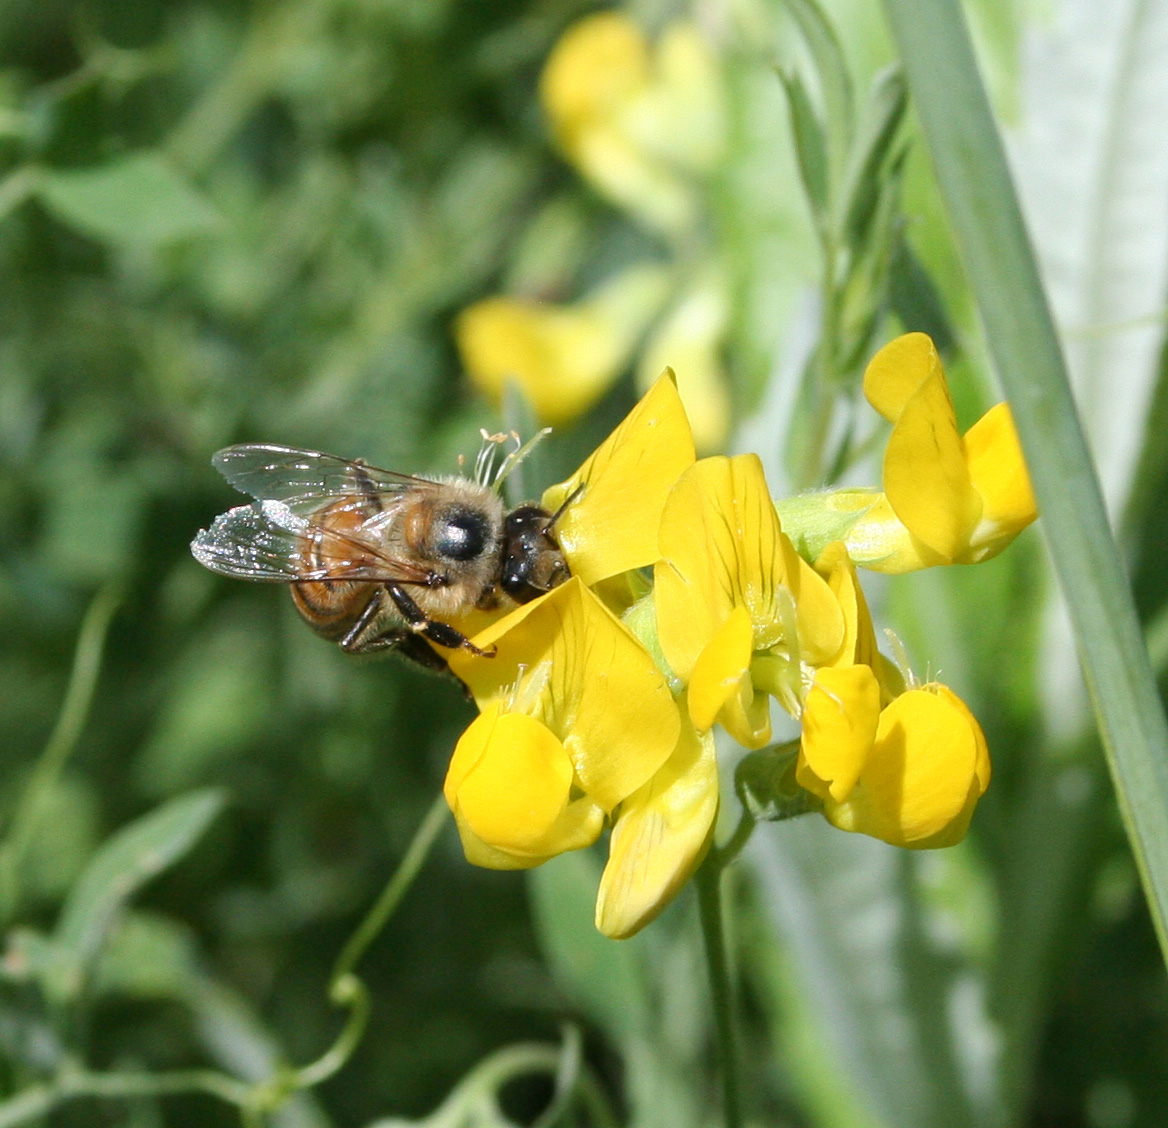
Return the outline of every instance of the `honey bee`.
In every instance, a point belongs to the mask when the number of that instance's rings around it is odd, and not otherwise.
[[[199,531],[191,546],[195,559],[212,570],[232,577],[289,584],[294,605],[312,629],[354,655],[393,650],[429,669],[446,670],[446,660],[427,643],[489,657],[451,623],[473,610],[507,609],[531,600],[567,580],[570,570],[552,531],[559,516],[530,503],[507,511],[498,492],[502,480],[532,445],[510,453],[496,471],[493,453],[480,453],[474,479],[461,476],[427,479],[393,472],[319,452],[264,444],[241,444],[218,451],[211,462],[232,486],[256,500],[217,517],[209,529]],[[487,452],[504,437],[484,435]]]

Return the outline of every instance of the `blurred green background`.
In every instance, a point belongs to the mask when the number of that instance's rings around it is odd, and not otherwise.
[[[11,1098],[74,1059],[98,1068],[162,1070],[207,1065],[253,1080],[323,1052],[339,1025],[325,992],[335,956],[389,877],[441,785],[448,756],[472,711],[454,686],[393,661],[353,661],[304,630],[283,590],[214,577],[189,557],[190,537],[237,498],[210,468],[212,451],[243,440],[312,447],[411,472],[452,472],[478,449],[478,429],[511,425],[463,376],[450,325],[468,303],[538,281],[540,294],[569,302],[631,263],[655,262],[680,272],[715,255],[726,275],[731,315],[713,343],[733,409],[726,449],[758,449],[776,491],[807,483],[806,411],[854,403],[856,361],[825,392],[813,357],[826,290],[777,66],[824,90],[792,9],[778,0],[630,3],[650,37],[674,18],[694,18],[719,61],[727,108],[726,155],[705,183],[700,234],[679,249],[606,200],[557,153],[535,92],[543,64],[564,28],[599,6],[571,0],[92,0],[9,0],[0,10],[0,690],[0,830],[10,831],[24,789],[58,717],[85,611],[101,590],[118,593],[90,714],[20,859],[0,980],[0,1092]],[[1168,1124],[1168,991],[1040,545],[1036,531],[986,566],[908,576],[874,588],[880,619],[901,634],[918,669],[943,674],[984,723],[996,777],[961,848],[914,856],[810,822],[761,827],[733,883],[748,1109],[759,1124],[837,1128],[1001,1126],[1120,1128]],[[715,1088],[703,965],[690,894],[633,942],[604,941],[590,927],[597,857],[565,857],[528,877],[472,869],[448,829],[392,922],[360,965],[375,1006],[368,1032],[343,1072],[272,1119],[291,1128],[423,1117],[489,1052],[517,1041],[559,1042],[565,1022],[582,1028],[586,1057],[626,1123],[675,1128],[711,1123]],[[1164,550],[1168,401],[1161,350],[1168,239],[1168,82],[1153,45],[1168,42],[1168,5],[976,2],[967,7],[1055,302],[1143,614],[1152,623],[1168,598]],[[976,322],[910,112],[880,264],[857,271],[849,294],[855,348],[905,328],[933,331],[946,354],[964,426],[994,399]],[[210,785],[225,797],[126,908],[98,920],[75,983],[58,971],[96,850],[119,828],[166,802]],[[202,1094],[62,1104],[45,1124],[158,1126],[237,1124],[237,1111]],[[634,402],[633,359],[593,409],[545,442],[527,468],[530,495],[569,473]],[[828,3],[860,96],[892,53],[874,3]],[[553,1091],[546,1077],[508,1086],[504,1104],[517,1123],[532,1123]],[[878,467],[856,463],[851,479],[875,481]]]

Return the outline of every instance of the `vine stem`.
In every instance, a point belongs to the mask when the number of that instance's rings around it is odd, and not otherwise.
[[[336,990],[339,983],[348,976],[385,925],[410,887],[427,858],[437,836],[447,822],[450,810],[441,791],[437,796],[410,844],[400,864],[375,904],[344,945],[335,965],[332,978],[332,990]]]
[[[720,851],[711,849],[695,875],[706,959],[712,998],[721,1077],[724,1128],[742,1128],[740,1097],[740,1073],[736,1034],[735,1011],[728,960],[722,897],[722,875],[725,869],[725,859]]]
[[[122,586],[116,582],[103,587],[94,598],[85,614],[79,634],[66,694],[54,728],[19,800],[4,840],[0,845],[0,923],[7,923],[15,912],[19,898],[20,867],[42,817],[48,800],[80,736],[89,712],[101,667],[106,634],[121,600]]]

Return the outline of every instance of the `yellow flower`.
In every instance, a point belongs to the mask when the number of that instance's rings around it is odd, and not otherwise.
[[[824,817],[840,829],[864,833],[902,847],[925,848],[952,845],[964,836],[975,806],[990,781],[990,760],[982,730],[964,703],[948,688],[937,683],[905,689],[901,675],[876,650],[871,620],[851,562],[837,544],[816,563],[840,598],[847,623],[845,644],[836,663],[816,670],[802,707],[802,730],[796,774],[799,784],[822,800]]]
[[[573,574],[590,586],[629,570],[651,565],[659,558],[658,527],[670,490],[695,458],[692,432],[671,372],[661,376],[617,428],[570,478],[545,491],[541,504],[550,512],[556,512],[568,498],[580,491],[558,520],[556,534]]]
[[[718,774],[712,733],[698,734],[683,711],[678,743],[672,755],[653,777],[621,805],[611,835],[609,860],[601,879],[596,908],[596,926],[603,934],[617,939],[629,937],[655,918],[680,890],[700,862],[709,843],[718,807]]]
[[[513,378],[521,386],[541,420],[555,425],[574,419],[594,404],[629,365],[634,349],[666,296],[667,280],[663,269],[653,266],[635,266],[617,275],[584,300],[570,306],[496,295],[462,310],[455,323],[455,335],[462,362],[474,384],[498,403],[508,380]]]
[[[607,820],[614,821],[611,855],[598,896],[597,927],[608,936],[624,937],[638,930],[671,900],[700,859],[717,811],[718,791],[712,741],[693,732],[650,654],[600,599],[626,573],[657,560],[657,529],[669,490],[694,459],[692,435],[672,377],[667,372],[571,478],[545,492],[542,504],[553,510],[572,497],[556,529],[574,578],[547,595],[520,608],[474,636],[479,647],[497,646],[496,657],[484,660],[461,650],[448,655],[452,668],[471,689],[482,711],[459,740],[444,789],[455,816],[468,860],[492,868],[525,868],[595,841]]]
[[[935,682],[907,690],[881,710],[878,684],[869,666],[820,669],[804,706],[803,731],[797,777],[801,785],[822,798],[824,816],[839,829],[863,833],[902,847],[931,848],[951,845],[963,838],[977,802],[990,782],[990,762],[984,735],[968,707],[948,688]]]
[[[770,739],[767,694],[774,693],[790,710],[801,697],[805,670],[832,660],[844,643],[844,618],[831,588],[797,553],[781,529],[757,455],[718,457],[697,462],[681,476],[666,502],[660,529],[661,562],[656,565],[654,594],[660,645],[673,673],[689,686],[688,713],[700,732],[718,720],[744,747],[759,748]]]
[[[846,535],[851,558],[871,569],[896,573],[937,564],[976,563],[996,555],[1038,516],[1027,471],[1008,404],[997,404],[962,437],[958,429],[941,361],[930,337],[912,332],[889,343],[869,362],[864,381],[865,394],[874,407],[894,425],[884,457],[883,495],[874,496]]]
[[[493,868],[521,868],[537,864],[558,853],[587,845],[598,836],[606,816],[648,782],[676,749],[680,730],[679,712],[663,676],[639,642],[578,579],[574,578],[540,599],[521,607],[476,636],[476,644],[498,648],[493,659],[477,658],[461,650],[449,653],[450,668],[469,686],[482,712],[458,742],[444,786],[469,860]]]
[[[712,168],[722,152],[725,132],[723,99],[716,61],[695,26],[683,20],[668,26],[652,50],[638,26],[622,12],[607,12],[586,17],[570,27],[553,50],[541,79],[540,96],[561,150],[604,195],[657,231],[675,235],[693,226],[698,212],[689,177]]]

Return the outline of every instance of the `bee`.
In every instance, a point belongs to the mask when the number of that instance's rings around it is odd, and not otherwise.
[[[235,445],[216,452],[211,462],[232,486],[256,500],[219,516],[191,542],[192,555],[209,569],[231,577],[288,584],[296,609],[314,631],[355,655],[392,650],[429,669],[445,671],[448,663],[429,643],[490,658],[494,651],[477,648],[452,622],[473,611],[506,610],[551,590],[570,576],[567,562],[554,536],[554,525],[572,498],[555,515],[532,503],[506,511],[498,487],[533,444],[510,453],[496,470],[494,453],[504,437],[483,435],[487,442],[476,463],[475,477],[420,478],[315,451],[262,444]]]

